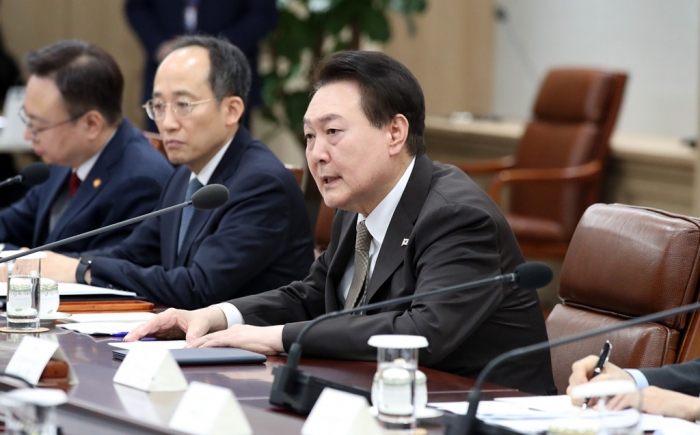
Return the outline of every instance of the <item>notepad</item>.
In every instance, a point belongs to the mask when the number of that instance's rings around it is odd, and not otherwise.
[[[215,365],[238,364],[257,364],[266,362],[266,356],[261,354],[240,349],[234,348],[188,348],[186,349],[171,349],[170,351],[176,361],[180,365]],[[124,359],[129,350],[123,349],[116,349],[112,351],[113,358],[120,360]]]

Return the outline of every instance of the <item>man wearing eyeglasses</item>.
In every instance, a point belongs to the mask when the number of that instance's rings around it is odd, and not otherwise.
[[[28,54],[24,60],[31,75],[27,84],[24,105],[19,114],[26,125],[24,136],[31,141],[34,153],[51,166],[50,177],[46,182],[31,189],[25,197],[10,207],[0,210],[0,242],[5,243],[5,249],[38,246],[128,219],[153,210],[165,183],[173,171],[166,159],[150,145],[141,132],[122,116],[121,108],[123,88],[123,78],[118,66],[111,56],[102,49],[83,41],[71,40],[56,43]],[[134,228],[125,227],[118,230],[66,244],[60,247],[61,252],[78,252],[109,247],[121,242]]]
[[[187,208],[181,213],[167,214],[144,222],[121,244],[110,250],[98,253],[90,260],[51,256],[42,266],[42,273],[61,281],[72,280],[134,291],[152,301],[171,307],[198,308],[234,297],[253,294],[303,278],[313,261],[312,242],[309,220],[302,194],[294,177],[263,143],[253,138],[239,122],[244,111],[251,78],[248,62],[240,50],[225,40],[200,35],[181,38],[158,68],[154,84],[153,98],[144,105],[148,115],[157,123],[169,161],[180,166],[164,189],[159,208],[181,203],[202,185],[218,183],[228,187],[231,198],[220,208],[206,211]]]

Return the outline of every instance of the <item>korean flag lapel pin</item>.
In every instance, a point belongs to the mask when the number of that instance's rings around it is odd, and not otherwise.
[[[401,244],[401,247],[407,246],[409,240],[408,238],[404,238]]]

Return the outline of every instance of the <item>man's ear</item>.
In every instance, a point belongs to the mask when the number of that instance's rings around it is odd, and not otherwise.
[[[106,121],[100,112],[96,110],[89,110],[78,122],[82,123],[85,131],[90,139],[96,138],[103,130],[107,123]]]
[[[225,112],[226,125],[228,126],[240,123],[240,120],[243,114],[245,109],[245,105],[243,101],[240,97],[236,96],[230,96],[224,98],[222,102],[223,109]]]
[[[409,130],[409,124],[407,118],[401,114],[397,114],[387,125],[390,140],[389,147],[390,155],[395,155],[401,152],[405,148]]]

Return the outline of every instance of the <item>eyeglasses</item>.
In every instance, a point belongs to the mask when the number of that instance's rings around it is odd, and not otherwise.
[[[215,98],[211,98],[197,101],[190,101],[187,99],[178,99],[172,102],[166,103],[161,100],[152,99],[146,102],[142,107],[145,109],[148,116],[151,120],[159,120],[164,118],[166,109],[170,105],[175,116],[179,118],[184,118],[191,114],[193,106],[217,100],[216,96]]]
[[[18,114],[20,119],[25,125],[32,135],[35,142],[39,142],[39,135],[40,133],[60,126],[68,123],[73,122],[82,117],[86,112],[80,114],[55,124],[44,127],[37,128],[32,125],[26,112],[23,106],[19,109]]]

